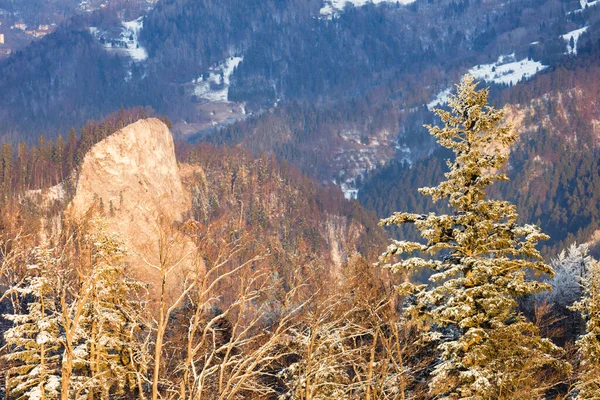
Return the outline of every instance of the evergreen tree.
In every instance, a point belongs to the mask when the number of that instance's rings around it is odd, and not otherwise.
[[[577,340],[577,344],[581,355],[581,364],[582,372],[575,387],[577,391],[577,399],[596,399],[600,398],[600,263],[596,260],[592,260],[589,265],[584,278],[581,280],[583,289],[583,295],[582,299],[573,305],[572,309],[581,313],[586,322],[586,333]]]
[[[128,278],[125,269],[124,259],[126,251],[118,237],[107,232],[105,223],[96,221],[95,231],[88,237],[91,247],[92,274],[89,278],[90,284],[86,285],[89,291],[81,322],[81,329],[84,333],[79,339],[75,352],[74,366],[77,373],[73,380],[73,392],[87,394],[89,399],[96,395],[103,400],[128,392],[134,391],[140,384],[139,380],[145,369],[138,361],[143,350],[139,338],[143,325],[143,303],[139,297],[145,289],[144,285]]]
[[[32,275],[26,279],[24,284],[10,288],[8,294],[13,294],[23,301],[28,302],[25,314],[18,313],[3,316],[13,322],[13,326],[4,333],[4,338],[8,347],[8,353],[5,357],[10,366],[6,371],[7,397],[13,399],[55,399],[59,397],[61,360],[60,351],[62,347],[61,338],[60,319],[55,300],[53,276],[52,270],[53,260],[50,250],[44,245],[33,250],[34,262],[28,267]]]
[[[544,293],[543,297],[550,303],[565,309],[581,298],[582,290],[580,281],[585,275],[590,266],[593,261],[592,257],[588,255],[589,246],[587,244],[579,245],[573,243],[569,248],[567,252],[563,250],[556,259],[552,260],[551,264],[555,272],[554,276],[549,282],[552,286],[552,292]]]
[[[28,181],[27,179],[28,175],[28,168],[27,170],[28,162],[28,150],[27,146],[25,142],[20,142],[18,146],[17,155],[17,172],[18,178],[16,184],[16,190],[19,191],[24,190]]]
[[[552,287],[552,291],[542,293],[536,296],[537,303],[545,302],[550,305],[552,305],[553,311],[557,313],[561,324],[565,330],[565,336],[573,339],[583,331],[584,327],[579,313],[575,313],[570,310],[570,306],[581,299],[582,295],[581,279],[586,275],[586,271],[590,270],[593,258],[588,255],[588,244],[578,245],[574,243],[568,249],[568,251],[562,251],[557,258],[553,259],[551,264],[555,272],[554,277],[548,281]]]
[[[407,313],[431,328],[425,337],[437,342],[440,359],[433,372],[430,388],[431,393],[447,399],[466,398],[477,399],[536,398],[553,383],[547,377],[543,385],[535,381],[535,375],[551,367],[561,371],[567,367],[554,358],[559,349],[548,340],[540,337],[535,326],[517,311],[518,297],[548,289],[550,285],[528,279],[527,271],[552,275],[552,268],[545,264],[536,247],[539,240],[548,239],[535,225],[517,225],[516,207],[510,202],[487,199],[487,188],[495,182],[509,179],[499,171],[507,159],[507,147],[519,137],[509,126],[500,126],[503,112],[487,106],[488,89],[478,90],[473,78],[467,75],[457,87],[457,94],[450,97],[450,111],[435,110],[444,123],[444,127],[428,126],[430,133],[435,136],[440,144],[454,152],[455,160],[446,162],[451,170],[445,174],[447,179],[435,187],[421,188],[420,192],[436,201],[447,199],[451,215],[399,213],[381,221],[382,225],[414,224],[426,242],[394,241],[381,256],[381,263],[393,271],[410,273],[422,269],[430,270],[429,285],[407,282],[399,286],[400,292],[409,295]],[[395,258],[418,251],[417,256]]]
[[[67,175],[71,173],[75,165],[75,156],[77,148],[77,139],[75,129],[71,128],[68,136],[65,150],[64,165],[65,171]]]

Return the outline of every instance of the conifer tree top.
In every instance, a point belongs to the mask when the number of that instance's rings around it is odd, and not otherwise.
[[[440,261],[410,259],[394,265],[387,265],[394,269],[420,267],[429,267],[438,271],[446,271],[449,265],[464,264],[472,265],[474,257],[504,263],[515,268],[532,268],[552,275],[552,269],[544,263],[541,256],[535,247],[539,241],[549,238],[533,225],[517,226],[518,216],[514,205],[507,201],[491,200],[487,198],[487,188],[497,180],[509,180],[500,170],[508,158],[506,148],[517,139],[518,135],[509,125],[500,125],[504,112],[487,105],[488,89],[478,90],[473,78],[467,74],[457,86],[457,94],[451,96],[449,103],[451,111],[434,110],[444,123],[443,127],[427,126],[431,134],[437,137],[440,144],[454,151],[455,158],[447,162],[450,171],[445,174],[447,179],[435,187],[429,187],[418,189],[422,194],[430,196],[435,200],[447,199],[453,211],[452,215],[418,214],[399,212],[381,221],[381,225],[400,225],[404,223],[414,223],[427,243],[395,241],[382,256],[382,261],[387,262],[392,256],[417,250],[433,254],[441,250],[452,251],[452,256]],[[432,280],[445,280],[452,274],[445,274],[439,277],[434,275]]]
[[[441,361],[435,368],[430,387],[433,393],[446,398],[498,398],[500,392],[506,395],[522,389],[520,385],[546,365],[557,362],[553,355],[559,350],[552,343],[538,335],[536,328],[517,311],[517,299],[521,296],[548,289],[549,285],[529,278],[527,270],[553,275],[552,268],[544,262],[536,248],[537,242],[548,238],[536,225],[518,225],[516,207],[508,201],[487,199],[488,186],[499,180],[509,180],[500,170],[508,158],[507,147],[519,137],[510,126],[502,125],[503,112],[487,105],[488,89],[478,90],[473,78],[467,74],[457,86],[457,92],[449,101],[450,111],[434,110],[445,126],[428,126],[430,133],[435,136],[440,144],[454,152],[454,159],[447,161],[450,171],[445,174],[446,180],[435,187],[421,188],[421,193],[432,197],[434,201],[447,200],[452,211],[449,215],[397,213],[381,221],[381,225],[415,224],[425,242],[393,241],[380,258],[381,263],[395,271],[403,271],[408,275],[414,270],[431,269],[430,284],[403,283],[399,289],[402,294],[410,295],[405,312],[431,329],[424,338],[439,342]],[[522,365],[513,361],[521,358],[529,361]],[[420,252],[410,258],[406,254]]]

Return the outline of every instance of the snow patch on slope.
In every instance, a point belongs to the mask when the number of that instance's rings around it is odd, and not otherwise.
[[[435,99],[431,101],[431,102],[427,104],[427,108],[430,110],[443,105],[446,104],[451,93],[451,88],[447,88],[436,95]]]
[[[567,15],[569,15],[575,13],[580,13],[584,11],[587,7],[592,7],[596,5],[600,4],[600,0],[588,1],[590,0],[580,0],[580,4],[581,8],[567,13]]]
[[[527,59],[516,61],[515,54],[500,57],[496,63],[478,65],[472,68],[467,72],[477,79],[500,84],[515,84],[522,79],[529,79],[538,72],[548,67],[539,62]]]
[[[222,64],[209,70],[208,76],[201,76],[192,82],[195,86],[193,91],[195,96],[214,102],[227,102],[231,76],[233,73],[235,68],[243,61],[243,57],[230,57]]]
[[[388,2],[391,3],[399,3],[405,5],[413,3],[416,0],[325,0],[324,5],[320,10],[320,15],[331,18],[334,15],[342,11],[347,4],[354,7],[360,7],[370,2],[376,4]]]
[[[581,10],[585,9],[586,7],[590,7],[596,5],[596,4],[600,4],[600,0],[591,1],[587,0],[580,0]]]
[[[148,56],[146,49],[140,45],[138,40],[140,31],[143,27],[143,17],[141,17],[136,20],[123,23],[124,31],[121,36],[125,35],[125,42],[127,46],[125,50],[133,60],[140,62],[146,60]]]
[[[138,40],[140,31],[143,27],[143,16],[133,21],[122,22],[122,29],[118,37],[112,38],[105,32],[100,31],[97,27],[89,27],[89,31],[94,37],[98,39],[105,49],[110,52],[127,55],[135,62],[140,62],[144,61],[148,58],[148,54],[145,48],[139,44]]]
[[[577,53],[577,47],[578,41],[580,37],[583,33],[587,31],[588,27],[587,26],[582,28],[574,30],[565,34],[560,36],[564,40],[567,42],[567,54],[571,54],[576,55]],[[573,39],[573,47],[571,47],[571,39]]]
[[[517,62],[514,53],[509,55],[499,57],[497,63],[479,65],[475,66],[468,71],[473,77],[479,80],[483,80],[490,82],[508,84],[515,84],[523,78],[527,79],[531,78],[534,74],[546,68],[542,63],[531,60],[525,59]],[[429,110],[446,105],[453,88],[447,88],[437,94],[435,98],[426,105]]]

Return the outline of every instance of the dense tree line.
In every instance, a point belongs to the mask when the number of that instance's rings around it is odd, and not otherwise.
[[[306,255],[305,264],[314,263],[313,254],[327,254],[334,239],[328,235],[327,228],[334,228],[336,238],[342,243],[355,243],[362,254],[374,256],[373,251],[383,239],[383,231],[374,224],[374,215],[364,210],[358,203],[345,201],[340,189],[333,185],[324,186],[314,182],[293,165],[264,154],[256,157],[246,150],[239,148],[218,147],[208,144],[190,146],[180,142],[178,151],[180,160],[195,167],[193,174],[186,178],[186,183],[192,190],[192,217],[206,226],[225,218],[231,218],[240,222],[258,238],[269,238],[271,250]],[[323,221],[323,214],[330,217]],[[285,263],[299,263],[289,260]]]
[[[468,2],[438,1],[406,7],[395,4],[368,5],[356,8],[350,7],[332,19],[316,18],[322,3],[290,1],[274,3],[237,2],[229,8],[206,1],[175,0],[161,3],[147,18],[142,38],[155,58],[154,66],[177,82],[189,82],[210,66],[233,54],[244,56],[244,60],[235,73],[230,99],[268,105],[277,99],[312,99],[329,100],[356,96],[373,86],[385,84],[396,77],[442,64],[448,69],[462,66],[466,58],[476,58],[481,50],[498,55],[504,53],[509,42],[513,50],[525,55],[528,49],[525,37],[532,37],[533,31],[544,36],[559,36],[558,14],[563,11],[563,5],[554,1],[521,3],[518,7],[510,4],[502,9],[493,9],[479,1]],[[534,12],[544,21],[545,26],[523,27],[521,16]],[[536,59],[543,57],[545,62],[558,55],[544,50],[544,42],[534,50]],[[431,23],[425,31],[420,22],[445,21],[437,26]],[[488,16],[484,19],[479,17],[483,12]],[[453,28],[443,28],[451,23]]]
[[[373,216],[365,213],[357,203],[346,202],[337,188],[321,188],[293,166],[278,163],[272,156],[255,157],[240,148],[219,148],[209,145],[189,146],[181,142],[178,151],[184,180],[192,195],[191,218],[182,224],[166,221],[157,237],[160,252],[182,243],[183,234],[196,243],[199,273],[189,275],[182,293],[165,293],[177,301],[166,304],[148,295],[148,287],[135,280],[126,260],[131,255],[117,237],[107,232],[101,218],[110,218],[109,210],[96,209],[98,220],[71,221],[64,214],[58,232],[50,227],[48,214],[31,215],[25,203],[13,202],[0,217],[0,265],[3,285],[11,286],[2,305],[5,319],[0,321],[9,352],[0,361],[8,397],[80,398],[150,398],[172,396],[182,398],[215,395],[236,398],[276,398],[283,395],[293,398],[320,397],[333,394],[394,398],[397,386],[420,387],[399,365],[388,364],[411,346],[412,332],[400,330],[395,320],[394,301],[389,285],[371,267],[372,258],[366,259],[353,251],[341,255],[343,266],[336,267],[330,254],[330,240],[347,241],[338,248],[360,249],[366,254],[379,252],[371,245],[384,240]],[[101,124],[88,124],[99,137],[126,122],[123,114],[134,119],[133,113],[123,113]],[[156,268],[168,275],[180,260],[166,256]],[[342,390],[330,377],[345,381],[348,386]],[[353,291],[356,302],[337,294]],[[48,323],[39,326],[30,322],[37,317]],[[306,339],[314,342],[316,347],[305,347]],[[335,231],[335,238],[328,233],[329,223]],[[371,365],[358,371],[355,365]],[[375,364],[375,358],[390,362]],[[164,304],[165,314],[158,314]],[[94,318],[99,313],[107,318]]]
[[[116,131],[140,119],[152,116],[155,112],[149,108],[140,107],[127,110],[123,109],[105,118],[101,121],[88,121],[81,129],[78,135],[73,127],[65,137],[59,134],[55,141],[47,139],[43,134],[39,136],[37,144],[29,146],[26,142],[22,141],[14,148],[9,141],[2,145],[0,151],[0,203],[7,204],[27,190],[35,190],[44,189],[62,182],[67,182],[66,189],[70,192],[70,186],[72,175],[77,166],[81,164],[85,155],[92,146]],[[169,124],[168,119],[162,118]]]
[[[520,171],[536,171],[529,158],[534,152],[521,154],[516,152],[510,158],[515,168],[508,171],[512,181],[507,184],[502,184],[492,190],[495,195],[512,199],[517,204],[522,221],[537,222],[552,238],[541,246],[544,254],[555,254],[570,243],[588,241],[596,230],[600,228],[597,209],[600,203],[598,151],[573,152],[564,141],[554,136],[552,143],[553,151],[569,152],[573,157],[556,157],[553,164],[532,180]],[[437,153],[430,158],[419,161],[413,165],[394,163],[373,174],[359,193],[359,200],[369,209],[375,210],[379,215],[383,215],[399,206],[421,212],[435,207],[429,199],[414,193],[413,188],[428,185],[438,180],[447,169],[444,155]],[[387,197],[382,197],[380,193],[385,193]]]

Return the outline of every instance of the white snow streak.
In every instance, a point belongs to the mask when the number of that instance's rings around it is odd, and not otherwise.
[[[355,7],[360,7],[370,2],[377,4],[386,2],[393,3],[398,3],[405,5],[413,3],[416,0],[349,0],[324,0],[324,6],[320,10],[321,15],[329,18],[333,15],[343,10],[347,3],[348,5]]]
[[[135,62],[140,62],[145,61],[148,57],[147,50],[138,43],[139,33],[143,27],[143,17],[136,19],[138,20],[123,22],[122,25],[122,30],[119,37],[114,39],[107,38],[105,32],[101,32],[97,27],[89,27],[90,33],[99,40],[103,41],[103,47],[108,51],[127,55]]]
[[[122,35],[127,46],[125,50],[133,60],[138,62],[146,60],[148,56],[146,49],[144,47],[140,46],[138,41],[139,33],[143,27],[143,17],[139,17],[137,20],[125,22],[122,24],[125,29]]]
[[[451,88],[447,88],[436,95],[436,97],[434,100],[427,104],[427,108],[430,110],[434,108],[438,107],[447,103],[448,98],[451,92]]]
[[[570,54],[576,55],[577,53],[577,47],[578,41],[580,37],[583,33],[587,31],[588,27],[587,26],[582,28],[574,30],[563,35],[561,35],[561,38],[567,42],[567,53]],[[573,38],[573,41],[574,45],[572,48],[570,44],[571,38]]]
[[[221,65],[210,70],[208,78],[200,77],[192,82],[195,86],[194,93],[197,97],[206,99],[210,101],[219,102],[227,102],[230,83],[230,78],[235,68],[243,61],[243,57],[230,57]]]
[[[581,8],[567,13],[567,15],[569,15],[573,13],[580,13],[586,9],[588,7],[590,7],[600,4],[600,0],[588,1],[590,0],[580,0],[580,4]]]
[[[586,7],[590,7],[600,3],[600,0],[591,1],[587,0],[580,0],[581,10],[585,9]]]
[[[526,59],[520,61],[516,61],[514,53],[506,56],[501,56],[496,63],[490,64],[477,65],[468,71],[474,78],[491,82],[502,84],[515,84],[523,78],[528,79],[540,71],[548,67],[537,61]]]
[[[515,84],[523,78],[527,79],[531,78],[534,74],[546,68],[544,65],[536,61],[525,59],[520,61],[516,61],[514,53],[509,55],[500,57],[496,63],[479,65],[475,66],[468,71],[475,79],[502,84]],[[437,94],[435,98],[426,105],[429,110],[442,106],[446,104],[453,88],[447,88]]]
[[[359,190],[354,188],[353,187],[353,183],[351,183],[343,182],[340,186],[341,189],[344,195],[345,199],[350,200],[355,200],[358,198],[358,194]]]

